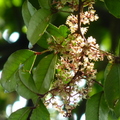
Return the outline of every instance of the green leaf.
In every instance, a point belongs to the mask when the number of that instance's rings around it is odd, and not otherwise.
[[[102,92],[101,92],[99,93],[98,93],[94,95],[89,99],[88,100],[86,106],[86,120],[108,120],[108,114],[109,110],[105,101],[104,96]]]
[[[106,101],[111,109],[114,110],[114,111],[118,117],[119,115],[120,117],[120,108],[119,110],[120,106],[120,64],[118,64],[114,63],[111,68],[111,69],[107,75],[105,81],[104,85],[105,97]]]
[[[67,26],[63,25],[62,25],[58,28],[52,24],[50,24],[47,29],[47,32],[50,33],[57,42],[59,41],[60,43],[64,41],[64,40],[67,36],[69,32],[69,30]]]
[[[12,113],[8,119],[9,120],[27,120],[28,117],[30,112],[31,112],[31,109],[29,107],[25,107],[25,108],[20,109],[13,113]]]
[[[37,11],[36,8],[33,7],[31,3],[28,1],[28,0],[24,2],[22,8],[22,14],[25,25],[28,27],[29,22],[32,15]]]
[[[21,96],[27,99],[37,99],[38,95],[37,97],[37,94],[30,89],[30,86],[28,87],[24,84],[20,78],[19,74],[17,71],[15,75],[17,83],[16,84],[16,92]]]
[[[118,18],[120,18],[120,0],[104,0],[106,6],[109,12],[113,15]]]
[[[5,64],[2,72],[2,76],[0,81],[3,87],[6,91],[11,92],[15,90],[16,84],[16,80],[14,75],[18,70],[21,64],[22,64],[32,56],[34,56],[34,52],[29,50],[23,49],[24,50],[19,50],[10,55],[10,56]]]
[[[45,32],[41,37],[37,43],[37,44],[43,48],[47,49],[49,45],[47,41],[48,39],[52,39],[50,35],[49,34]]]
[[[54,78],[55,65],[56,61],[57,55],[51,54],[47,56],[46,56],[41,60],[33,73],[33,78],[35,82],[37,89],[38,89],[40,94],[44,94],[45,93],[49,90],[51,83]]]
[[[62,36],[65,38],[67,37],[68,33],[70,33],[70,32],[67,26],[63,25],[62,24],[59,28],[59,30]]]
[[[116,103],[114,110],[115,113],[117,117],[120,117],[120,97],[117,102],[116,100],[116,102],[115,105]]]
[[[50,9],[51,7],[51,0],[38,0],[39,4],[41,8]]]
[[[105,70],[104,75],[105,80],[107,76],[111,69],[113,65],[112,63],[108,63],[108,64]]]
[[[38,106],[34,109],[30,118],[30,120],[50,120],[50,115],[47,109],[41,100],[40,99]]]
[[[111,111],[111,109],[108,114],[108,120],[120,120],[120,119],[117,118],[114,112],[115,111]]]
[[[32,77],[31,72],[33,66],[36,58],[36,55],[33,55],[35,56],[31,56],[28,60],[26,60],[24,64],[21,64],[21,66],[18,72],[19,72],[19,76],[22,83],[33,92],[36,93],[38,92],[35,85],[34,81]]]
[[[51,15],[51,14],[50,10],[44,9],[39,9],[31,18],[29,24],[27,33],[27,37],[28,39],[31,43],[32,44],[34,45],[38,41],[45,31],[50,21]]]

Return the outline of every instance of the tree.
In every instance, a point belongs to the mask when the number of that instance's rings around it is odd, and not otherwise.
[[[34,120],[41,119],[50,120],[50,115],[47,109],[47,105],[51,104],[61,113],[66,117],[70,117],[72,115],[72,111],[78,106],[81,99],[85,99],[87,100],[85,113],[86,113],[86,120],[104,120],[119,119],[120,115],[120,96],[119,87],[120,74],[119,76],[120,68],[120,63],[119,50],[119,45],[113,48],[114,53],[107,52],[103,50],[101,50],[99,45],[97,44],[96,39],[92,36],[92,32],[89,32],[90,23],[98,20],[98,16],[92,4],[100,4],[99,1],[87,0],[38,0],[39,5],[40,7],[30,3],[29,1],[25,1],[22,7],[22,14],[27,30],[26,34],[29,41],[29,49],[24,49],[18,50],[10,55],[8,59],[4,65],[2,73],[1,84],[4,89],[9,92],[15,91],[21,96],[27,99],[32,99],[34,106],[30,107],[26,107],[19,110],[11,114],[9,120],[19,119],[26,120]],[[103,0],[107,8],[115,17],[119,18],[119,1],[117,0],[113,2],[112,0]],[[98,61],[108,62],[108,64],[104,71],[104,78],[99,80],[97,76],[97,67],[102,64]],[[58,26],[54,23],[53,19],[56,14],[59,15],[59,13],[65,13],[66,21],[62,24]],[[31,50],[36,43],[38,45],[37,50]],[[61,102],[56,102],[58,97]],[[84,81],[84,85],[80,85],[83,83]]]

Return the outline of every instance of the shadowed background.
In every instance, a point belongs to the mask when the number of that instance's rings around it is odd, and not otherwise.
[[[26,30],[22,17],[21,10],[22,5],[25,0],[0,0],[0,70],[2,71],[3,66],[7,59],[10,55],[11,54],[17,50],[22,49],[27,49],[28,47],[28,41],[25,34]],[[95,6],[96,12],[99,16],[99,20],[90,24],[86,37],[91,36],[92,36],[96,39],[98,44],[100,45],[101,49],[112,53],[118,56],[120,54],[119,51],[120,47],[119,49],[120,27],[120,19],[118,19],[112,16],[107,10],[103,2],[96,2]],[[18,95],[15,93],[6,94],[1,86],[0,87],[0,120],[4,120],[6,112],[6,107],[8,104],[12,104],[16,101],[18,100]],[[96,63],[95,67],[98,69],[97,80],[102,80],[103,82],[104,72],[105,68],[108,62],[106,59],[104,62],[100,62]],[[68,14],[63,12],[61,13],[57,13],[54,17],[52,22],[57,26],[58,26],[65,23],[66,18]],[[77,120],[80,120],[81,116],[85,111],[85,107],[86,99],[79,103],[81,104],[72,112],[77,116]],[[97,91],[101,91],[101,87],[97,84],[95,84],[92,93],[89,94],[91,95]],[[39,8],[38,4],[36,1],[30,0],[35,7]],[[39,48],[35,45],[33,49],[37,50],[41,50],[43,48]],[[75,120],[74,116],[70,118],[68,119],[70,120]],[[31,101],[30,103],[29,101],[27,105],[31,105]]]

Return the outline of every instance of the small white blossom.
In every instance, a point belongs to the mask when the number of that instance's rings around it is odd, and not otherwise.
[[[99,45],[96,43],[96,39],[91,36],[86,39],[84,36],[86,33],[88,29],[88,27],[83,27],[78,28],[78,15],[74,15],[72,14],[67,17],[66,23],[69,27],[71,32],[68,36],[64,41],[65,45],[60,44],[60,42],[56,42],[57,40],[50,45],[50,50],[54,50],[55,53],[59,53],[60,56],[58,61],[56,65],[56,69],[55,80],[52,85],[51,88],[52,90],[50,91],[51,95],[51,99],[46,100],[46,104],[51,103],[56,107],[56,109],[67,116],[71,115],[71,110],[74,109],[82,98],[87,98],[88,94],[91,90],[91,88],[94,82],[93,81],[96,77],[97,72],[94,68],[94,62],[98,61],[99,60],[103,60],[104,55],[103,54],[99,49]],[[98,16],[94,13],[96,12],[93,8],[93,6],[90,6],[87,11],[80,13],[80,20],[81,24],[90,24],[91,21],[94,21],[98,19]],[[60,97],[63,102],[60,106],[58,103],[56,103],[56,99],[55,96],[60,96]],[[87,87],[84,86],[80,87],[80,81],[84,79],[85,80],[85,84],[87,84]],[[79,28],[82,34],[76,33]],[[62,110],[65,108],[66,112]]]

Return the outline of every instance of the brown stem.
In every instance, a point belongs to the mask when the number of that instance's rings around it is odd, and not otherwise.
[[[102,87],[103,87],[103,85],[97,81],[93,79],[91,80],[93,81]]]
[[[77,14],[78,12],[78,28],[76,32],[74,33],[80,34],[80,35],[86,42],[86,39],[82,33],[81,28],[81,13],[83,13],[83,8],[84,2],[83,2],[80,0],[79,1],[78,10]]]
[[[45,50],[41,52],[35,52],[35,55],[40,55],[47,52],[50,52],[50,50]]]
[[[81,14],[83,11],[83,2],[80,1],[82,0],[79,0],[78,11],[78,33],[83,37],[81,30]]]

